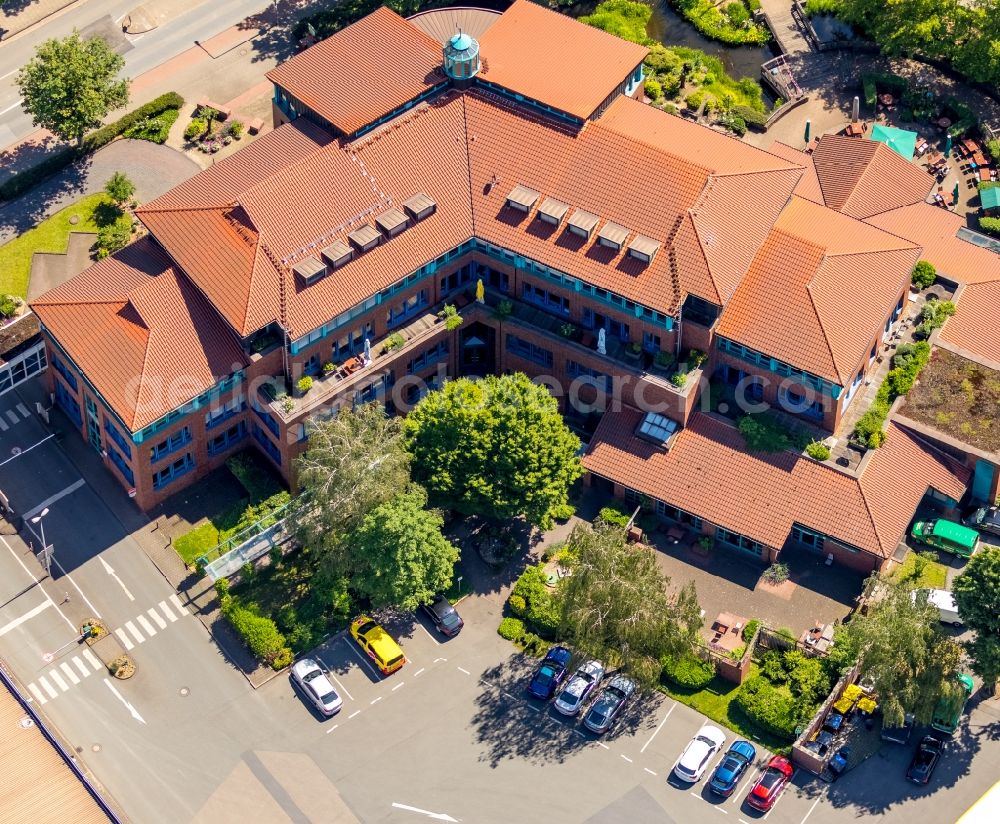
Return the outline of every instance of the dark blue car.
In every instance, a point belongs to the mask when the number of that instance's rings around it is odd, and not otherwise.
[[[709,783],[709,789],[715,794],[727,797],[732,794],[750,765],[754,762],[756,755],[755,747],[747,740],[739,740],[733,743],[716,769]]]
[[[528,687],[528,694],[543,701],[551,698],[566,676],[572,653],[566,648],[559,645],[550,649],[536,671]]]

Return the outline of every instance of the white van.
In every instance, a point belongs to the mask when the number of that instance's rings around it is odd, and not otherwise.
[[[951,592],[939,589],[930,589],[928,592],[928,602],[937,608],[939,612],[939,620],[943,623],[958,627],[963,626],[963,622],[959,614],[956,603]]]

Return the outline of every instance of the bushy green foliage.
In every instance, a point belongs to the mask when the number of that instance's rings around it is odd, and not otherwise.
[[[704,92],[700,91],[689,93],[685,98],[685,104],[689,110],[696,111],[700,108],[705,98]]]
[[[806,453],[811,457],[820,461],[825,461],[829,459],[831,455],[830,449],[821,441],[812,441],[806,447]]]
[[[5,294],[0,296],[0,317],[8,318],[12,317],[18,308],[18,304],[13,295]]]
[[[787,434],[787,427],[783,427],[770,417],[764,414],[742,416],[737,423],[737,427],[746,442],[746,447],[749,451],[764,452],[778,452],[790,448],[792,443]]]
[[[748,719],[771,733],[793,741],[799,720],[794,699],[777,688],[765,677],[758,675],[751,677],[744,682],[737,693],[735,703]]]
[[[627,0],[607,0],[597,6],[593,14],[580,17],[580,22],[590,25],[629,41],[639,43],[648,41],[647,27],[652,13],[651,7],[644,3]]]
[[[926,340],[934,330],[941,327],[947,318],[955,313],[956,309],[955,304],[951,301],[928,300],[924,305],[921,311],[921,323],[916,326],[913,333],[915,338],[919,340]]]
[[[99,227],[96,240],[94,245],[96,257],[102,259],[112,254],[127,245],[132,237],[132,221],[131,217],[123,215],[113,222]]]
[[[688,653],[680,656],[667,656],[662,659],[662,677],[674,685],[687,689],[696,690],[702,689],[708,685],[715,676],[715,668],[713,664],[700,658],[692,653]]]
[[[301,394],[305,394],[310,391],[313,385],[313,377],[306,375],[299,379],[296,383],[296,389]]]
[[[281,669],[290,663],[292,655],[285,638],[271,619],[261,616],[255,605],[245,606],[234,596],[227,593],[221,596],[221,610],[223,615],[234,629],[242,638],[254,655],[262,662],[277,670]]]
[[[661,83],[654,78],[645,81],[644,86],[645,95],[652,101],[658,101],[663,95],[663,91]]]
[[[979,217],[979,225],[982,230],[993,235],[1000,236],[1000,218],[990,217]]]
[[[226,466],[248,493],[252,503],[257,504],[266,501],[273,502],[274,496],[283,493],[287,495],[278,476],[269,467],[257,453],[252,450],[245,450],[227,459]]]
[[[877,448],[884,443],[885,435],[882,428],[892,403],[898,396],[908,392],[930,358],[930,347],[924,340],[911,344],[903,344],[898,348],[893,360],[893,367],[887,375],[879,389],[875,399],[855,425],[853,435],[856,440],[870,448]]]
[[[511,594],[508,599],[508,606],[515,616],[522,617],[526,614],[527,608],[526,600],[523,596],[516,594]]]
[[[602,508],[597,516],[597,520],[603,523],[624,528],[628,523],[632,513],[627,512],[619,505],[610,505]]]
[[[921,289],[931,286],[936,281],[936,269],[929,261],[923,260],[919,260],[914,268],[911,277],[913,283]]]
[[[184,130],[184,137],[186,140],[193,141],[205,134],[208,128],[208,123],[206,119],[201,117],[193,117]]]
[[[123,131],[121,136],[131,139],[143,140],[162,145],[167,141],[171,128],[178,118],[180,113],[178,109],[169,109],[157,115],[151,115],[138,121]]]
[[[731,110],[731,113],[742,118],[747,126],[762,131],[765,127],[768,119],[766,114],[753,107],[745,105],[734,105]]]
[[[727,12],[720,11],[710,0],[672,0],[684,18],[706,37],[731,45],[763,45],[771,39],[770,31],[764,26],[750,22],[749,14],[741,2],[737,2],[741,11]]]
[[[741,116],[731,111],[726,111],[719,116],[718,120],[719,124],[723,126],[735,134],[742,137],[747,131],[747,123]]]
[[[516,582],[512,590],[512,597],[517,596],[524,600],[525,605],[522,616],[526,624],[540,636],[550,639],[554,639],[560,623],[559,604],[556,598],[547,586],[547,576],[544,570],[544,563],[526,568]]]
[[[806,0],[805,7],[806,14],[809,16],[814,16],[827,14],[831,14],[835,15],[840,9],[842,0]]]
[[[501,620],[498,630],[498,634],[505,639],[514,642],[520,641],[525,636],[525,625],[521,620],[511,617],[506,617]]]
[[[759,619],[754,619],[749,620],[742,629],[741,635],[744,642],[749,644],[761,623]]]
[[[990,139],[986,145],[987,151],[993,159],[995,161],[1000,161],[1000,139]]]

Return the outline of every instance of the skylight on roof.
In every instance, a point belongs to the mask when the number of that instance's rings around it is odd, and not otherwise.
[[[540,193],[518,183],[511,191],[506,200],[508,206],[523,212],[529,212],[540,197]]]
[[[677,422],[658,413],[647,412],[639,425],[636,432],[637,436],[659,445],[664,445],[677,430],[678,426]]]

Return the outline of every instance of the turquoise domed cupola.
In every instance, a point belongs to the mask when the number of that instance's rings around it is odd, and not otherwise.
[[[479,43],[469,35],[459,30],[443,47],[444,72],[451,78],[455,80],[470,80],[480,71]]]

